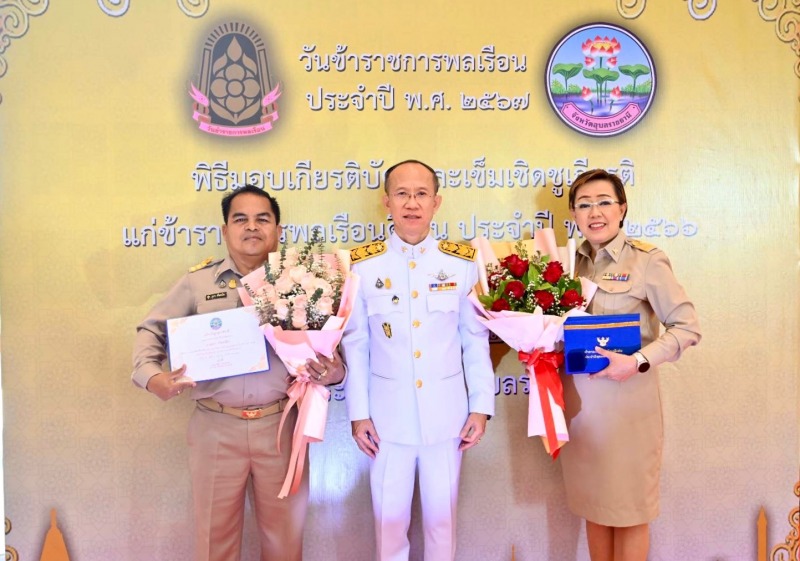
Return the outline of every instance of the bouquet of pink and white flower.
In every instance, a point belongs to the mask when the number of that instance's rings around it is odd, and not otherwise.
[[[319,234],[316,230],[311,239],[299,249],[283,246],[279,252],[272,253],[263,267],[243,277],[239,291],[243,304],[256,306],[264,335],[293,378],[287,392],[289,399],[279,426],[279,435],[288,413],[294,405],[298,406],[298,418],[294,432],[290,465],[280,497],[296,492],[300,483],[304,465],[307,443],[323,441],[330,392],[323,385],[312,383],[305,366],[308,359],[315,360],[318,352],[330,358],[340,341],[352,309],[353,298],[357,289],[358,277],[349,273],[349,253],[345,251],[329,254],[323,253],[324,245]]]
[[[322,330],[330,318],[337,318],[337,313],[341,305],[342,291],[346,276],[342,270],[338,257],[322,254],[322,243],[315,237],[301,249],[282,247],[274,263],[265,262],[263,284],[256,290],[247,282],[243,281],[258,312],[262,324],[268,324],[286,330]]]

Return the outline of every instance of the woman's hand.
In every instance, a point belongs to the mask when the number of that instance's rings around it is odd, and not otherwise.
[[[595,351],[599,354],[609,359],[610,363],[606,368],[590,376],[590,380],[593,378],[608,378],[615,381],[622,382],[634,375],[638,373],[638,364],[636,358],[631,355],[626,355],[610,351],[596,345]]]

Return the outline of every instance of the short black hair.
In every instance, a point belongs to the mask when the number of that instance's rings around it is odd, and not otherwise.
[[[234,198],[240,194],[249,193],[264,197],[269,201],[275,218],[276,224],[280,224],[280,208],[277,199],[258,187],[254,185],[247,184],[225,195],[222,200],[221,204],[224,223],[227,224],[231,205]]]
[[[432,174],[434,181],[435,193],[438,193],[440,182],[435,170],[429,165],[421,161],[414,159],[409,159],[396,163],[387,169],[384,175],[384,189],[387,194],[388,192],[388,184],[391,173],[398,167],[402,165],[412,163],[421,165],[428,170]]]
[[[569,188],[568,199],[569,208],[573,211],[578,190],[586,184],[590,182],[599,180],[608,181],[612,186],[618,203],[623,204],[627,204],[627,198],[622,180],[615,174],[600,168],[586,171],[577,176]],[[627,213],[627,206],[623,214],[623,221]],[[620,226],[623,226],[621,221]]]

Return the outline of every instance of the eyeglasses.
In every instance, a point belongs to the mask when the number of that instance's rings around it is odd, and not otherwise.
[[[413,198],[417,203],[423,204],[433,199],[434,194],[426,191],[421,191],[414,193],[410,193],[402,190],[389,194],[394,200],[404,204],[409,202]]]
[[[589,212],[592,207],[596,207],[600,210],[607,210],[615,204],[620,204],[619,202],[611,199],[604,199],[599,201],[589,202],[582,202],[574,205],[575,211],[580,212]]]

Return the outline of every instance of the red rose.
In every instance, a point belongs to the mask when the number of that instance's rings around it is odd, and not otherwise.
[[[505,294],[506,294],[516,299],[520,299],[523,297],[525,290],[525,286],[522,282],[517,280],[513,280],[508,283],[505,288]]]
[[[560,305],[565,308],[569,308],[569,309],[578,307],[583,304],[583,297],[574,289],[568,289],[560,299]]]
[[[564,272],[563,268],[560,262],[554,261],[548,263],[542,275],[543,279],[547,282],[551,284],[557,284]]]
[[[501,260],[501,265],[507,269],[514,277],[521,278],[528,269],[530,261],[521,259],[518,255],[512,254]]]
[[[534,292],[534,299],[539,306],[545,311],[551,307],[555,302],[555,298],[553,294],[549,291],[545,290],[540,290]]]
[[[510,310],[510,305],[507,300],[501,298],[493,302],[491,307],[491,311],[500,312],[498,311]]]

